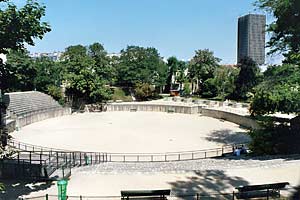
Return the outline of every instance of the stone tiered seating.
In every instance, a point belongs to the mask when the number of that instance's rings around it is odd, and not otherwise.
[[[30,91],[26,92],[20,92],[6,93],[4,96],[4,100],[7,105],[7,111],[15,116],[17,122],[17,126],[21,127],[31,123],[52,117],[61,116],[59,115],[69,114],[61,105],[50,96],[40,92],[34,91]]]
[[[30,91],[28,92],[22,92],[6,93],[5,96],[5,101],[8,102],[8,110],[17,116],[24,115],[34,112],[51,109],[60,108],[62,107],[51,97],[43,93],[35,91]]]

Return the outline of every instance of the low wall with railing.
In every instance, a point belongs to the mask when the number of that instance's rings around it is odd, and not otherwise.
[[[69,108],[56,108],[54,109],[48,109],[25,113],[22,115],[17,116],[16,122],[16,126],[17,128],[21,128],[27,125],[31,124],[35,122],[41,121],[47,119],[71,114],[71,109]]]

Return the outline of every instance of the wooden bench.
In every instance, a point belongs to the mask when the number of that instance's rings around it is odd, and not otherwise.
[[[122,199],[158,199],[163,200],[168,199],[165,197],[170,195],[170,190],[131,190],[129,191],[121,191],[121,195]]]
[[[280,190],[286,187],[286,185],[290,185],[289,184],[288,182],[279,182],[281,183],[265,184],[259,185],[255,185],[241,186],[236,188],[238,191],[239,192],[234,194],[237,198],[238,199],[242,199],[261,198],[268,198],[266,199],[273,198],[279,198],[280,196]]]

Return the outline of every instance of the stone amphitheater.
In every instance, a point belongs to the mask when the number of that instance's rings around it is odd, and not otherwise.
[[[290,187],[282,193],[287,195],[293,192],[300,180],[299,156],[279,157],[239,157],[231,156],[233,146],[238,143],[248,142],[249,138],[245,133],[247,128],[259,128],[258,124],[249,117],[247,104],[176,98],[166,98],[158,101],[135,103],[110,103],[104,108],[105,112],[96,112],[100,110],[91,105],[86,107],[86,112],[82,114],[71,114],[70,108],[64,108],[51,98],[43,93],[33,91],[31,92],[9,93],[5,95],[5,100],[8,106],[6,121],[13,137],[9,144],[13,148],[22,153],[16,154],[16,159],[33,162],[36,158],[40,163],[34,163],[45,167],[41,175],[59,178],[69,172],[70,178],[68,188],[68,196],[119,196],[121,190],[160,189],[171,189],[173,194],[210,193],[231,193],[237,185],[260,184],[279,182],[290,182]],[[57,195],[57,186],[53,183],[43,188],[39,188],[40,183],[27,183],[24,192],[19,193],[7,192],[4,199],[12,199],[16,197],[29,198],[48,194]],[[54,159],[56,164],[51,164]]]

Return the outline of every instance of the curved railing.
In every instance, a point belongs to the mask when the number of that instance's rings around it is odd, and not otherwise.
[[[97,152],[93,152],[77,151],[58,149],[40,146],[24,143],[11,139],[9,142],[9,146],[16,149],[20,151],[31,152],[37,154],[41,153],[54,156],[56,155],[67,154],[70,159],[72,163],[80,163],[81,166],[82,163],[89,164],[96,164],[104,162],[160,162],[181,161],[202,159],[209,158],[219,157],[228,154],[233,153],[234,149],[238,146],[244,145],[246,144],[235,144],[225,145],[221,147],[217,148],[200,150],[186,151],[175,152],[155,153],[117,153]]]

